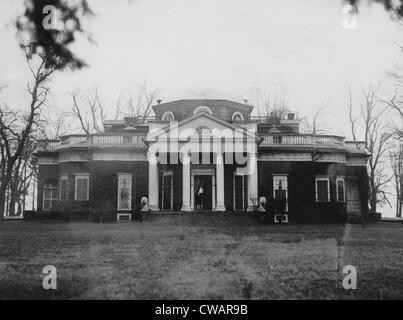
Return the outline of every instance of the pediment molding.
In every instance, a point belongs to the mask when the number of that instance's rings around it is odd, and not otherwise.
[[[180,140],[185,140],[190,138],[195,135],[198,135],[198,128],[209,128],[211,131],[211,137],[230,138],[236,139],[260,141],[255,132],[233,124],[216,117],[215,116],[205,112],[200,112],[179,122],[172,122],[168,125],[162,128],[151,131],[149,133],[146,140],[148,142],[167,140],[173,136],[178,136]],[[207,132],[209,130],[203,130]]]

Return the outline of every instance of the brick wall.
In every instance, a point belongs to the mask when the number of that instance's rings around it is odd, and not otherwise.
[[[117,172],[123,172],[132,173],[132,209],[136,210],[140,208],[140,200],[142,196],[147,196],[148,192],[148,163],[145,161],[137,162],[110,161],[106,162],[100,161],[94,161],[90,162],[63,163],[59,165],[41,165],[39,172],[38,205],[38,211],[42,210],[43,183],[48,179],[53,179],[58,185],[60,175],[68,175],[68,200],[63,200],[56,201],[52,211],[73,212],[88,212],[90,208],[96,210],[112,211],[114,212],[117,206]],[[79,201],[75,200],[75,175],[82,173],[89,173],[89,201]]]
[[[258,187],[259,197],[263,196],[267,197],[269,209],[273,199],[273,174],[288,174],[288,207],[290,219],[295,222],[313,222],[336,221],[343,221],[346,213],[346,207],[345,203],[337,202],[336,187],[336,176],[346,176],[345,166],[342,164],[314,162],[272,162],[263,161],[258,162],[259,174],[259,183]],[[330,202],[316,202],[315,185],[315,176],[329,176],[330,180]]]

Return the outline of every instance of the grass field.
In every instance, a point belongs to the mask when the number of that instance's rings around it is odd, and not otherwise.
[[[154,216],[143,222],[101,224],[50,222],[6,221],[0,222],[0,299],[32,298],[37,299],[271,299],[363,299],[403,298],[403,223],[382,223],[363,225],[259,225],[251,217],[226,214],[187,214],[171,216]],[[347,291],[342,288],[342,268],[349,264],[354,265],[358,272],[358,290]],[[58,289],[45,291],[42,287],[42,268],[49,264],[57,267]]]

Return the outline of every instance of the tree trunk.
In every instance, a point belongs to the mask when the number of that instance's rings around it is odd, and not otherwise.
[[[0,219],[3,219],[5,211],[6,209],[7,211],[6,204],[6,195],[8,188],[10,184],[12,173],[12,166],[9,165],[9,162],[7,165],[6,173],[2,182],[0,189]]]

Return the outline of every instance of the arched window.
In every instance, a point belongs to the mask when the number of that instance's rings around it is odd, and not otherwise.
[[[174,115],[171,111],[167,111],[163,114],[162,119],[162,121],[174,121]]]
[[[237,111],[235,112],[234,112],[232,116],[232,120],[233,122],[237,122],[244,121],[244,117],[243,117],[242,113],[241,113]]]
[[[193,114],[196,114],[202,112],[209,113],[207,114],[213,115],[213,114],[210,108],[206,106],[200,106],[198,107],[194,110]]]
[[[58,200],[58,189],[56,181],[53,179],[47,179],[43,184],[43,208],[41,208],[45,211],[49,211],[53,209],[56,201]]]

